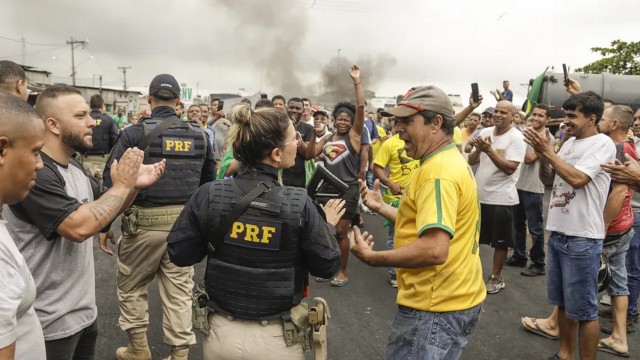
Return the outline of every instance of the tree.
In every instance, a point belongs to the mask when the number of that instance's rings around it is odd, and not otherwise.
[[[604,58],[591,63],[574,71],[578,72],[597,74],[607,72],[612,74],[635,75],[640,75],[640,61],[636,60],[640,58],[640,42],[627,42],[620,40],[613,40],[610,47],[593,47],[590,51],[598,53],[604,57]]]

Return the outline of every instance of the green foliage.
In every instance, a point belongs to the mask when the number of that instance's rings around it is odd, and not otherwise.
[[[593,47],[590,51],[598,53],[604,57],[604,58],[591,63],[581,68],[575,69],[576,72],[597,74],[607,72],[612,74],[635,75],[640,75],[640,61],[636,60],[640,57],[640,42],[627,42],[619,40],[613,40],[610,48],[602,47]]]

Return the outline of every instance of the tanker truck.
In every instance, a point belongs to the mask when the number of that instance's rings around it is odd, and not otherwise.
[[[629,105],[635,112],[640,106],[640,76],[636,75],[616,75],[607,73],[597,74],[591,74],[573,73],[568,76],[576,80],[580,83],[582,91],[592,91],[606,99],[610,100],[616,104],[625,105]],[[523,106],[523,110],[529,114],[535,104],[545,104],[550,107],[552,119],[562,119],[564,115],[561,105],[570,95],[566,90],[563,79],[564,77],[563,73],[558,73],[548,72],[546,71],[536,78],[529,81],[528,100]],[[550,125],[551,130],[555,130],[553,125],[557,125],[561,121],[555,121]]]

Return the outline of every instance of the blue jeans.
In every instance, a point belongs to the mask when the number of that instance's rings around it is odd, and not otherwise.
[[[607,255],[607,259],[611,272],[611,279],[609,283],[607,291],[610,296],[628,296],[629,294],[627,285],[628,279],[625,261],[627,252],[629,248],[631,238],[633,237],[634,232],[631,230],[614,243],[603,247],[603,252]]]
[[[515,224],[516,232],[514,252],[514,257],[526,261],[527,257],[526,250],[526,233],[527,225],[532,238],[532,246],[529,255],[533,264],[537,266],[544,267],[545,263],[544,244],[543,213],[542,204],[543,194],[536,193],[520,190],[518,190],[519,199],[519,203],[516,207],[515,216]]]
[[[401,306],[392,323],[385,355],[385,359],[422,360],[458,359],[469,340],[479,320],[483,304],[479,304],[467,310],[437,313],[417,310]]]
[[[598,275],[603,240],[569,236],[556,232],[552,232],[549,238],[547,260],[547,276],[548,298],[550,304],[565,308],[566,316],[571,319],[581,321],[592,321],[598,319],[597,297]]]
[[[394,237],[395,231],[394,226],[395,228],[395,223],[391,222],[389,226],[389,229],[387,243],[387,249],[389,250],[393,250],[394,246]],[[388,270],[389,276],[395,276],[396,274],[396,268],[392,267],[389,267]]]
[[[640,293],[640,212],[634,212],[634,224],[633,226],[634,234],[630,242],[630,245],[626,257],[626,265],[628,281],[627,285],[629,293],[628,315],[634,317],[638,315],[638,311],[637,304]]]
[[[373,189],[374,182],[375,178],[374,173],[371,171],[367,170],[366,173],[366,184],[369,189]]]

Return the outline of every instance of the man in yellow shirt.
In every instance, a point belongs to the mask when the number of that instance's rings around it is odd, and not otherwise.
[[[397,266],[399,311],[392,323],[385,358],[404,359],[457,359],[475,329],[486,294],[479,254],[479,205],[475,181],[470,168],[452,141],[453,130],[455,126],[454,113],[450,100],[442,90],[432,86],[412,88],[398,105],[386,112],[398,118],[395,129],[404,142],[407,155],[420,161],[421,165],[414,172],[397,209],[383,202],[377,180],[373,192],[360,183],[363,202],[370,208],[395,223],[395,246],[393,250],[373,251],[373,236],[354,227],[351,249],[353,254],[371,266]]]
[[[408,157],[404,149],[405,143],[399,136],[399,134],[395,134],[382,144],[380,148],[375,155],[373,163],[373,173],[387,188],[383,194],[383,198],[384,202],[393,206],[397,207],[404,189],[409,183],[413,171],[420,166],[419,160]],[[393,249],[394,229],[394,222],[388,221],[384,224],[389,226],[389,231],[387,241],[387,249]],[[394,267],[389,267],[389,282],[393,287],[397,287],[396,271]],[[388,175],[385,168],[389,168]],[[393,121],[395,123],[395,117]]]

